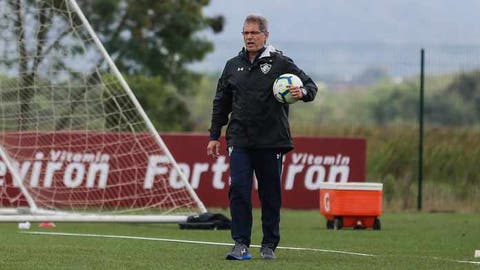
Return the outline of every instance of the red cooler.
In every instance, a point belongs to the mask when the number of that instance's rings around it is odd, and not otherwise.
[[[319,204],[321,213],[327,220],[327,229],[333,229],[337,230],[346,227],[350,227],[357,229],[373,228],[375,230],[381,230],[381,224],[379,218],[382,212],[382,205],[383,183],[364,183],[354,182],[352,183],[322,183],[319,190],[320,194],[320,199]]]

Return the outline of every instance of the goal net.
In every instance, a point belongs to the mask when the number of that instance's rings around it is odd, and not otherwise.
[[[182,222],[189,215],[206,211],[165,145],[74,0],[0,0],[0,212],[0,221],[125,221]]]

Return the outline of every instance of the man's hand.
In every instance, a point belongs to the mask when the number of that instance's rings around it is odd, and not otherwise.
[[[207,146],[207,155],[215,159],[220,155],[220,151],[221,143],[217,140],[210,140]]]
[[[291,96],[299,100],[303,98],[303,92],[301,88],[297,86],[295,86],[287,85],[287,89],[288,87],[291,94]]]

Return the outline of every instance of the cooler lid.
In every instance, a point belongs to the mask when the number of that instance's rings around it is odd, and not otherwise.
[[[320,183],[319,185],[319,189],[323,189],[344,190],[382,190],[383,188],[383,183],[373,183],[361,182],[341,183],[329,183],[325,182],[327,183]]]

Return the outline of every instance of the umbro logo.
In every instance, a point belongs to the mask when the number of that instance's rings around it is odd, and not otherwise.
[[[239,67],[238,66],[237,71],[244,71],[244,67]]]

